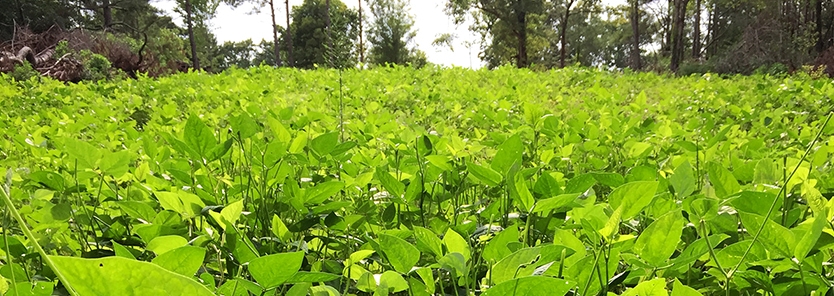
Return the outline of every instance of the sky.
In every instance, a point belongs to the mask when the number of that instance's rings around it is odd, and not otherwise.
[[[453,19],[444,12],[446,0],[411,0],[409,13],[414,17],[416,33],[414,40],[415,45],[421,50],[425,52],[429,62],[446,66],[456,66],[472,68],[478,68],[484,65],[477,56],[480,49],[480,37],[467,29],[471,23],[455,25]],[[272,40],[270,11],[268,6],[261,9],[259,13],[255,11],[258,6],[249,3],[233,9],[226,5],[220,5],[215,17],[210,22],[210,27],[217,38],[219,42],[232,41],[242,41],[250,38],[256,43],[263,39]],[[173,10],[176,4],[173,0],[157,0],[150,3],[160,9],[173,18],[175,22],[181,23],[181,19]],[[451,49],[445,46],[437,47],[431,44],[436,38],[445,33],[452,34],[455,38]],[[277,24],[286,25],[284,6],[284,1],[276,0],[276,20]],[[357,8],[359,0],[342,0],[350,8]],[[625,0],[602,0],[607,5],[625,3]],[[290,7],[301,5],[304,0],[289,0]],[[366,4],[363,0],[363,10],[365,14],[369,14]]]

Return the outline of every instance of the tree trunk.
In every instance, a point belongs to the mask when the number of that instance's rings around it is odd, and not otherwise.
[[[359,58],[360,63],[364,63],[364,50],[363,35],[363,31],[362,4],[362,0],[358,0],[359,25]]]
[[[199,60],[197,56],[196,42],[193,30],[192,9],[191,0],[185,0],[186,20],[187,24],[187,28],[191,50],[192,68],[196,70],[201,68],[199,64]]]
[[[566,65],[566,38],[569,18],[570,14],[570,10],[575,0],[571,0],[566,3],[565,9],[565,13],[561,22],[560,43],[560,68],[564,68]]]
[[[701,0],[695,0],[694,24],[693,33],[692,56],[695,59],[699,59],[701,52],[701,35],[700,31],[701,21]]]
[[[630,20],[633,34],[632,39],[632,50],[631,54],[632,66],[633,70],[638,70],[638,71],[642,68],[641,61],[640,38],[639,33],[639,0],[631,0],[631,7]]]
[[[716,46],[711,46],[713,43],[715,26],[714,23],[714,16],[717,6],[713,4],[712,9],[708,10],[709,12],[707,16],[707,30],[706,35],[704,41],[704,46],[703,50],[705,59],[709,59],[713,54],[713,48]]]
[[[107,31],[108,30],[110,29],[113,23],[112,14],[112,9],[111,4],[109,0],[103,0],[101,5],[104,23],[103,24],[103,30]]]
[[[279,67],[282,66],[279,49],[279,40],[278,35],[277,24],[275,16],[274,0],[269,0],[270,12],[271,12],[272,28],[274,45],[273,48],[275,59],[275,66]]]
[[[670,69],[673,72],[677,72],[678,69],[682,60],[684,50],[683,43],[684,20],[686,11],[685,11],[688,0],[674,0],[674,4],[672,30],[672,47]]]
[[[335,51],[333,43],[331,23],[331,18],[330,14],[331,2],[330,0],[326,0],[326,4],[325,21],[327,41],[328,47],[328,51],[325,55],[332,55],[329,53],[335,53]],[[332,57],[328,59],[331,68],[335,67],[335,64]]]
[[[816,0],[815,7],[815,19],[816,25],[817,41],[815,45],[816,52],[819,54],[825,50],[824,46],[825,44],[825,36],[823,35],[822,12],[822,4],[823,0]]]
[[[673,10],[675,6],[676,0],[667,0],[667,12],[668,18],[665,19],[663,24],[661,24],[662,28],[665,29],[663,42],[661,45],[661,55],[665,57],[671,53],[671,49],[673,36],[673,20],[674,12]]]
[[[524,7],[522,7],[522,0],[516,0],[515,5],[515,9],[517,20],[518,29],[517,34],[518,39],[517,52],[517,68],[524,68],[528,66],[527,40],[526,19],[526,11]]]
[[[290,28],[290,11],[289,0],[285,0],[286,12],[286,20],[287,24],[285,32],[285,36],[287,47],[287,62],[290,67],[294,67],[293,50],[293,45],[291,33]]]

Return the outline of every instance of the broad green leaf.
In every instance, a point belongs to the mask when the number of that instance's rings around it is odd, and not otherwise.
[[[618,207],[612,214],[608,219],[603,227],[599,230],[599,234],[605,239],[608,240],[613,239],[615,234],[619,231],[619,224],[622,219],[622,215],[624,207]]]
[[[665,288],[666,284],[665,279],[661,278],[656,278],[648,281],[644,281],[640,283],[635,287],[631,289],[626,290],[621,296],[667,296],[668,294]]]
[[[740,191],[741,187],[731,172],[718,163],[710,162],[708,165],[708,175],[710,182],[715,189],[715,193],[718,198],[723,199]]]
[[[63,176],[57,173],[48,171],[37,171],[29,174],[28,179],[35,182],[43,185],[50,189],[57,191],[64,191],[66,188],[66,181]]]
[[[242,264],[246,263],[258,258],[258,254],[254,252],[253,248],[250,247],[251,243],[248,238],[239,236],[237,231],[225,231],[225,242],[228,249],[231,249],[235,260]],[[235,229],[234,227],[227,224],[227,228]]]
[[[101,169],[105,174],[110,175],[116,178],[123,176],[128,170],[128,166],[133,159],[134,159],[134,155],[129,151],[118,151],[120,152],[108,153],[104,153],[103,158],[100,160],[99,165]]]
[[[635,181],[623,185],[615,189],[608,197],[609,204],[615,209],[622,207],[621,219],[626,220],[631,218],[638,214],[645,207],[651,203],[655,195],[659,182],[655,181]]]
[[[452,165],[449,164],[450,159],[446,156],[442,155],[430,155],[425,157],[426,160],[433,165],[444,171],[451,171],[455,169]]]
[[[74,257],[54,256],[49,257],[66,278],[69,285],[81,295],[203,295],[210,296],[214,294],[204,286],[191,278],[169,271],[152,263],[133,260],[120,257],[109,257],[93,259],[87,259]]]
[[[554,177],[552,177],[550,173],[543,172],[537,180],[534,186],[533,191],[539,194],[545,198],[550,198],[562,194],[562,189]]]
[[[422,186],[423,186],[423,182],[418,174],[412,179],[410,184],[408,185],[404,195],[405,202],[410,203],[414,203],[418,198],[418,197],[422,196],[424,190]]]
[[[97,167],[96,165],[102,154],[101,150],[86,142],[70,138],[64,138],[64,151],[71,157],[78,160],[78,165],[84,168],[88,168],[93,169]]]
[[[328,273],[318,272],[309,272],[299,271],[286,281],[286,283],[309,283],[326,282],[335,280],[341,278],[341,275]]]
[[[540,252],[540,248],[524,248],[513,253],[497,262],[490,270],[490,274],[489,277],[493,284],[498,284],[515,278],[530,275],[528,274],[518,274],[519,269],[535,263],[539,258]]]
[[[204,261],[206,250],[203,248],[191,246],[183,246],[164,253],[154,258],[151,262],[166,269],[188,277],[194,276]]]
[[[373,273],[365,271],[358,279],[355,287],[359,290],[363,292],[374,292],[378,285],[378,283]]]
[[[413,245],[402,239],[388,234],[379,234],[379,244],[382,251],[385,255],[389,263],[393,266],[396,271],[403,273],[407,273],[416,265],[420,258],[420,251],[415,247]]]
[[[240,217],[243,210],[243,201],[242,199],[235,202],[230,203],[221,210],[220,214],[227,223],[234,225]]]
[[[438,258],[442,257],[443,255],[442,243],[435,233],[425,228],[417,226],[413,227],[414,234],[416,241],[417,248],[423,250],[424,253],[428,252]]]
[[[131,201],[119,201],[115,203],[125,212],[132,217],[137,219],[141,219],[147,222],[153,221],[157,213],[153,209],[147,202]]]
[[[696,188],[696,181],[693,170],[689,162],[690,161],[684,161],[675,169],[673,174],[668,179],[675,191],[676,197],[680,199],[686,198],[694,192]]]
[[[181,191],[175,192],[167,192],[157,191],[153,193],[158,199],[163,209],[174,211],[180,214],[187,219],[192,217],[199,216],[202,210],[205,207],[205,203],[201,200],[199,196],[186,192]]]
[[[487,244],[484,248],[482,258],[488,263],[494,263],[512,254],[512,250],[509,249],[508,244],[514,242],[519,242],[519,230],[517,226],[511,226],[496,234]]]
[[[299,131],[296,136],[296,137],[291,143],[288,149],[289,153],[296,154],[303,152],[303,151],[307,144],[307,135],[304,131]]]
[[[579,197],[581,195],[578,193],[572,193],[568,194],[563,194],[549,198],[537,200],[535,208],[533,211],[535,213],[549,213],[554,210],[566,208],[572,208],[580,205],[575,202]]]
[[[292,234],[283,222],[277,215],[273,215],[271,223],[272,227],[271,228],[272,233],[279,239],[284,243],[290,243],[292,236]]]
[[[387,171],[384,167],[379,167],[381,168],[377,168],[374,176],[388,192],[392,197],[397,199],[401,198],[406,188],[404,184],[398,180]]]
[[[310,296],[339,296],[341,295],[338,290],[330,286],[323,285],[321,286],[314,286],[309,289],[310,291]]]
[[[331,153],[337,145],[339,140],[339,132],[332,132],[320,135],[313,139],[310,143],[312,149],[320,158]]]
[[[814,186],[816,181],[807,180],[802,184],[801,189],[802,197],[806,200],[808,205],[812,211],[816,215],[827,215],[826,203],[828,202],[819,190]]]
[[[727,125],[720,131],[714,136],[708,140],[706,144],[705,149],[707,149],[711,148],[725,138],[725,135],[729,132],[732,127],[732,125]]]
[[[210,150],[209,150],[205,156],[207,162],[213,162],[221,158],[226,155],[231,148],[234,140],[230,138],[220,144],[215,146]]]
[[[290,253],[278,253],[253,259],[249,263],[248,269],[254,279],[263,287],[267,289],[277,287],[293,277],[300,269],[304,258],[304,252],[292,252]]]
[[[676,277],[673,284],[673,286],[671,296],[702,296],[702,294],[693,288],[690,287],[682,284]]]
[[[442,257],[438,262],[441,266],[441,267],[454,272],[455,277],[466,277],[469,273],[464,256],[457,252],[452,252],[454,253],[449,253]]]
[[[579,175],[569,180],[566,184],[564,194],[574,193],[584,193],[593,186],[598,181],[594,178],[592,174],[582,174],[584,175]]]
[[[652,145],[648,143],[640,142],[638,142],[633,145],[629,151],[629,156],[632,158],[638,158],[643,157],[644,153],[650,153]]]
[[[623,176],[617,173],[590,173],[598,183],[603,185],[608,186],[613,188],[618,187],[624,184],[625,180]]]
[[[235,134],[239,135],[241,139],[245,139],[253,136],[259,131],[260,127],[256,121],[246,113],[243,113],[230,119],[232,130]]]
[[[535,201],[527,186],[526,181],[522,174],[516,174],[514,177],[514,187],[515,197],[521,208],[522,212],[529,212],[534,209]]]
[[[738,196],[730,200],[730,204],[737,210],[743,212],[751,213],[759,215],[766,215],[770,205],[778,198],[774,193],[765,192],[743,191]]]
[[[269,117],[267,121],[270,128],[272,132],[274,138],[279,142],[285,145],[289,145],[292,140],[292,137],[290,133],[278,119],[271,117]],[[299,153],[297,152],[291,152],[294,153]],[[305,137],[306,140],[306,134]]]
[[[367,258],[371,255],[375,253],[375,251],[373,250],[360,250],[353,252],[349,257],[350,261],[353,263],[357,263]]]
[[[426,286],[429,294],[434,295],[436,288],[434,277],[433,273],[431,268],[417,268],[416,272]]]
[[[754,178],[753,180],[754,184],[766,184],[775,185],[781,181],[781,174],[772,160],[768,159],[763,159],[758,161],[754,170]]]
[[[490,165],[492,169],[503,175],[507,173],[514,163],[521,163],[524,148],[519,134],[515,134],[507,139],[505,142],[498,146],[498,150]]]
[[[471,258],[471,249],[468,243],[468,241],[455,231],[450,228],[445,232],[442,240],[447,249],[448,253],[452,253],[456,252],[462,254],[468,263]]]
[[[133,254],[129,251],[129,249],[114,241],[112,242],[115,255],[119,257],[122,257],[130,259],[136,259]]]
[[[9,281],[5,278],[1,276],[0,277],[0,295],[6,295],[6,293],[9,289],[10,288]]]
[[[689,267],[704,255],[708,253],[710,248],[703,237],[689,244],[680,254],[672,260],[676,266],[684,266]],[[709,246],[716,247],[730,236],[723,233],[721,234],[709,235]]]
[[[755,244],[750,249],[752,239],[749,239],[741,241],[723,247],[714,254],[717,261],[722,267],[729,268],[733,267],[739,264],[743,255],[749,250],[750,251],[745,258],[746,265],[749,265],[760,260],[764,260],[768,258],[768,253],[760,242]],[[716,266],[715,262],[709,262],[709,266]],[[773,252],[772,256],[778,256],[778,253]],[[760,237],[760,241],[767,238],[763,237]]]
[[[674,252],[681,238],[683,227],[683,220],[678,211],[673,211],[662,216],[650,224],[638,237],[633,247],[634,252],[642,258],[646,262],[655,267],[662,267]]]
[[[554,278],[542,276],[527,276],[503,282],[486,290],[483,295],[488,296],[522,295],[529,296],[543,296],[566,295],[576,285],[563,279]]]
[[[206,157],[213,148],[217,145],[217,141],[212,130],[198,117],[195,115],[191,115],[188,119],[184,128],[184,143],[191,149],[203,157]]]
[[[218,295],[229,296],[241,296],[260,295],[263,289],[256,284],[250,281],[243,279],[239,278],[235,278],[227,281],[217,290]]]
[[[387,287],[388,291],[395,293],[407,290],[409,288],[408,283],[401,275],[396,272],[388,270],[381,274],[379,282],[380,286]]]
[[[816,214],[812,219],[811,225],[802,235],[796,245],[794,251],[794,256],[800,262],[804,261],[804,260],[813,248],[819,239],[823,229],[827,225],[826,217]]]
[[[294,285],[289,289],[285,295],[286,296],[307,296],[309,291],[312,286],[312,283],[299,283]]]
[[[346,183],[339,181],[329,181],[322,183],[318,184],[311,188],[307,189],[306,195],[306,199],[305,204],[310,204],[315,205],[320,204],[332,197],[343,189]]]
[[[167,252],[187,245],[188,241],[184,238],[180,236],[172,235],[167,235],[165,236],[159,236],[147,243],[146,249],[154,252],[158,256],[159,256]]]
[[[41,281],[35,281],[31,282],[26,281],[20,282],[14,285],[15,290],[11,291],[17,294],[17,296],[51,296],[54,290],[54,286],[53,282]]]
[[[743,212],[738,213],[745,228],[751,233],[759,230],[764,223],[764,227],[758,240],[771,252],[776,252],[784,258],[790,258],[793,256],[796,243],[794,234],[786,228],[771,220],[764,221],[764,217],[754,214]]]
[[[466,165],[469,172],[478,180],[489,186],[498,186],[502,180],[502,175],[498,172],[489,167],[479,165],[471,162],[467,162]]]

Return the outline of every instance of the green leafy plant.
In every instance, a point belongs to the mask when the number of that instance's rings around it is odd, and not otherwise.
[[[709,74],[675,77],[644,73],[614,73],[578,67],[539,73],[504,67],[489,71],[399,67],[302,71],[264,66],[212,75],[196,72],[161,78],[75,84],[0,79],[0,116],[0,173],[7,174],[6,214],[0,257],[0,290],[74,291],[80,295],[119,294],[141,290],[143,294],[292,295],[474,295],[600,295],[680,294],[685,295],[821,295],[831,290],[834,213],[830,108],[834,90],[829,81],[800,76],[753,75],[727,78]]]

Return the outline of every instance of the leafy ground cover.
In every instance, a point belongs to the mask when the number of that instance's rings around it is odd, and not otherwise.
[[[568,69],[543,73],[512,69],[485,71],[392,68],[368,71],[302,70],[257,68],[214,75],[191,73],[162,78],[65,85],[51,80],[15,82],[0,78],[0,171],[5,177],[0,290],[15,295],[352,295],[606,295],[825,295],[834,284],[834,211],[832,162],[834,123],[828,124],[834,91],[831,81],[757,76],[724,78],[711,75],[673,78],[647,73],[611,73],[585,69]]]

